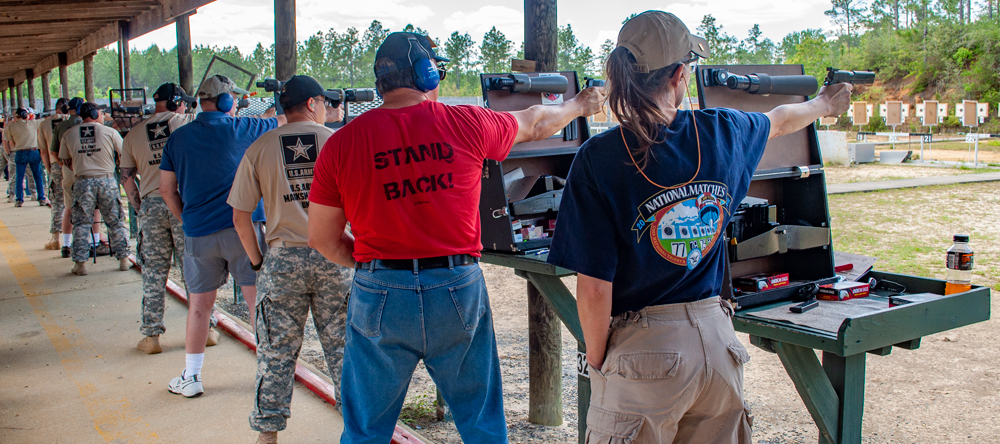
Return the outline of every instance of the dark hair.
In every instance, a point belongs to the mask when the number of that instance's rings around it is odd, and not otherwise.
[[[619,46],[609,56],[605,64],[605,69],[608,88],[608,101],[609,107],[624,129],[631,131],[638,138],[639,146],[630,148],[639,168],[644,168],[648,162],[649,150],[651,145],[662,142],[659,138],[661,125],[670,125],[670,120],[659,108],[657,98],[666,91],[668,82],[685,63],[680,62],[649,72],[641,72],[638,68],[635,57],[627,48]]]
[[[404,88],[418,89],[413,80],[414,72],[413,67],[408,67],[400,70],[388,72],[377,77],[376,84],[376,89],[380,96],[397,89]],[[375,62],[375,71],[377,72],[386,68],[392,69],[395,65],[392,59],[384,57],[379,59]]]
[[[308,99],[301,102],[290,107],[283,107],[283,109],[286,114],[290,112],[293,113],[304,113],[308,104]],[[325,107],[325,102],[323,96],[309,97],[318,101]]]
[[[55,105],[56,110],[61,114],[68,114],[69,110],[68,104],[69,100],[65,98],[59,98]]]

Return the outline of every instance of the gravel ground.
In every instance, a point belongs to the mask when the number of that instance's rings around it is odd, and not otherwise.
[[[952,166],[915,166],[907,164],[899,165],[871,164],[852,165],[848,167],[834,166],[824,166],[827,178],[827,184],[836,184],[893,180],[924,177],[956,175],[1000,171],[1000,169],[965,169]]]
[[[868,357],[863,443],[922,443],[995,442],[1000,426],[994,420],[1000,410],[1000,372],[994,367],[1000,356],[1000,345],[993,338],[994,320],[925,338],[919,351],[894,351],[889,357]],[[991,183],[878,193],[873,208],[870,194],[836,196],[829,201],[834,219],[835,243],[867,252],[862,245],[848,241],[852,230],[870,231],[888,237],[878,248],[891,255],[893,240],[917,238],[918,242],[934,244],[926,254],[937,258],[948,247],[938,238],[938,231],[950,233],[965,230],[977,235],[977,282],[1000,289],[997,278],[999,240],[996,233],[1000,211],[1000,183]],[[511,443],[575,443],[577,434],[575,352],[575,341],[563,327],[563,402],[564,424],[555,428],[528,424],[528,355],[526,283],[509,269],[483,264],[483,268],[490,294],[503,377],[505,405]],[[745,334],[737,335],[753,356],[745,371],[746,396],[756,416],[754,436],[757,443],[814,443],[818,432],[787,375],[776,356],[749,345]],[[461,443],[453,423],[435,419],[435,387],[421,364],[412,379],[401,418],[429,439],[442,443]],[[974,171],[928,167],[867,165],[847,168],[827,167],[829,183],[842,183],[965,173]],[[322,370],[327,371],[311,320],[301,357]],[[231,284],[220,290],[219,307],[245,318],[245,306],[233,304]],[[930,270],[904,262],[880,269],[939,277],[941,270]],[[951,211],[956,200],[967,210],[959,215]],[[568,288],[575,291],[575,278],[563,278]],[[887,216],[889,224],[873,223]],[[884,214],[911,214],[892,218]]]

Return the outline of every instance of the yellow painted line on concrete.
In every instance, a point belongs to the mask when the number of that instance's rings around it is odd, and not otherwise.
[[[111,377],[106,381],[88,381],[81,378],[87,364],[96,364],[92,361],[102,358],[71,319],[60,327],[39,296],[52,294],[51,289],[44,288],[42,277],[17,240],[4,223],[0,221],[0,249],[40,323],[54,347],[68,376],[75,384],[94,422],[95,429],[107,442],[126,443],[159,443],[158,436],[150,429],[147,422],[133,412],[127,398],[112,398],[101,392],[98,383],[112,384]]]

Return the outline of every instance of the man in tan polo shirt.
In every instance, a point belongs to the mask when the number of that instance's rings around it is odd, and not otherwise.
[[[30,167],[38,198],[39,204],[43,206],[50,204],[44,195],[44,183],[41,165],[41,159],[38,149],[38,143],[37,134],[42,121],[36,120],[29,120],[30,112],[25,108],[18,108],[15,113],[15,120],[5,127],[5,150],[9,155],[13,155],[16,166],[15,207],[23,206],[25,170]]]
[[[101,111],[96,104],[88,102],[81,106],[78,112],[83,122],[69,129],[62,135],[59,156],[74,173],[75,179],[73,186],[74,204],[72,208],[73,236],[72,258],[75,263],[71,273],[83,276],[87,274],[85,263],[90,254],[90,243],[94,209],[98,207],[108,228],[111,246],[118,260],[122,271],[128,270],[132,264],[128,261],[129,248],[123,210],[120,201],[120,191],[114,176],[114,153],[120,154],[123,140],[117,131],[101,123]]]
[[[181,221],[173,216],[159,192],[160,164],[163,151],[171,132],[195,119],[195,114],[186,112],[188,104],[197,100],[187,95],[183,88],[173,83],[164,83],[152,94],[156,107],[152,116],[135,127],[124,139],[121,161],[122,182],[129,200],[137,212],[141,241],[137,252],[142,264],[143,288],[141,333],[145,336],[137,345],[137,349],[148,354],[160,353],[159,335],[166,331],[163,321],[165,298],[165,286],[174,253],[182,258],[184,254],[184,238]],[[208,345],[215,345],[219,334],[213,330],[209,336]],[[138,187],[135,181],[137,174],[141,180]]]
[[[277,432],[284,429],[289,415],[295,365],[303,340],[303,331],[310,309],[335,387],[339,388],[343,356],[346,314],[344,307],[354,270],[333,264],[308,245],[308,198],[314,165],[320,149],[334,131],[321,124],[342,118],[342,108],[327,108],[325,101],[338,99],[312,78],[295,75],[283,85],[279,99],[288,123],[263,135],[248,148],[239,166],[227,201],[233,208],[233,222],[254,269],[258,270],[256,323],[258,371],[255,407],[249,418],[251,428],[259,432],[258,444],[276,443]],[[266,258],[262,256],[250,215],[263,197],[267,225],[266,240],[269,246]]]

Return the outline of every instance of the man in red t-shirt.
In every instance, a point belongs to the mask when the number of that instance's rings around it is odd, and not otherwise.
[[[535,106],[520,112],[500,113],[474,106],[447,106],[436,102],[446,59],[436,55],[429,37],[408,33],[392,33],[379,47],[375,62],[376,86],[385,104],[362,115],[329,138],[319,156],[310,193],[309,244],[333,262],[356,268],[347,315],[348,322],[341,389],[345,429],[340,443],[389,442],[413,371],[421,358],[454,414],[457,427],[465,443],[507,443],[499,364],[486,288],[478,263],[481,249],[479,203],[483,160],[504,160],[515,143],[545,139],[577,117],[595,114],[604,100],[604,88],[590,88],[560,105]],[[344,232],[347,221],[351,223],[351,233]]]

